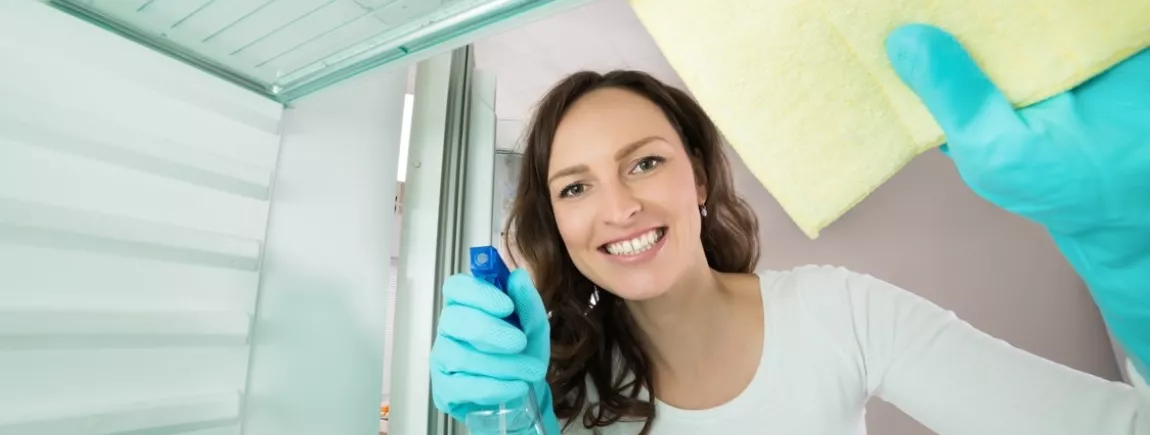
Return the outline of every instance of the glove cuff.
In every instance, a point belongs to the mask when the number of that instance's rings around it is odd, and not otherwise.
[[[542,418],[542,423],[547,435],[561,435],[561,429],[554,410],[552,393],[547,382],[541,382],[535,386],[536,397],[539,403],[537,404]]]
[[[1128,356],[1145,379],[1149,374],[1146,369],[1150,364],[1150,319],[1150,228],[1137,229],[1094,231],[1068,235],[1052,234],[1056,244],[1087,286],[1107,325]]]

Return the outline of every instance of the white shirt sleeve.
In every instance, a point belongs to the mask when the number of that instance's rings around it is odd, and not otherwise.
[[[1150,399],[1126,384],[1108,381],[1055,363],[1026,352],[982,332],[921,297],[873,277],[838,268],[812,267],[794,271],[804,276],[803,304],[830,316],[849,315],[849,326],[843,318],[825,319],[851,330],[847,339],[838,340],[847,348],[848,358],[860,364],[868,396],[883,398],[940,435],[1032,434],[1037,435],[1107,435],[1150,434]]]

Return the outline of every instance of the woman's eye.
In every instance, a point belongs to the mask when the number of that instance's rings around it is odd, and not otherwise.
[[[565,187],[561,190],[559,196],[562,198],[566,198],[576,196],[583,193],[585,189],[584,185],[576,183],[577,184],[572,184]]]
[[[648,172],[654,169],[664,162],[664,158],[655,156],[651,156],[642,159],[636,163],[633,169],[632,168],[632,173],[643,173]]]

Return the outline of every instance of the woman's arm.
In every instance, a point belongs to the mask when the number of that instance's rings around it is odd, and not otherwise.
[[[1021,350],[976,329],[953,314],[914,294],[870,276],[839,270],[846,275],[846,296],[851,306],[855,335],[861,351],[868,393],[882,398],[941,435],[983,435],[998,434],[1021,435],[1103,435],[1150,434],[1150,397],[1142,396],[1129,385],[1109,381],[1060,365]]]

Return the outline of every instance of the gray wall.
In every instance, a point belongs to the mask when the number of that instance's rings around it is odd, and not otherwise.
[[[839,265],[884,279],[918,294],[950,310],[977,327],[1020,348],[1074,368],[1113,380],[1121,379],[1106,329],[1084,286],[1041,227],[1010,214],[978,198],[962,182],[949,159],[934,151],[925,153],[812,242],[801,234],[773,199],[736,158],[737,185],[742,195],[755,206],[762,225],[763,267],[787,268],[810,263]],[[890,405],[877,400],[868,408],[868,428],[870,434],[895,435],[916,435],[932,433]]]

